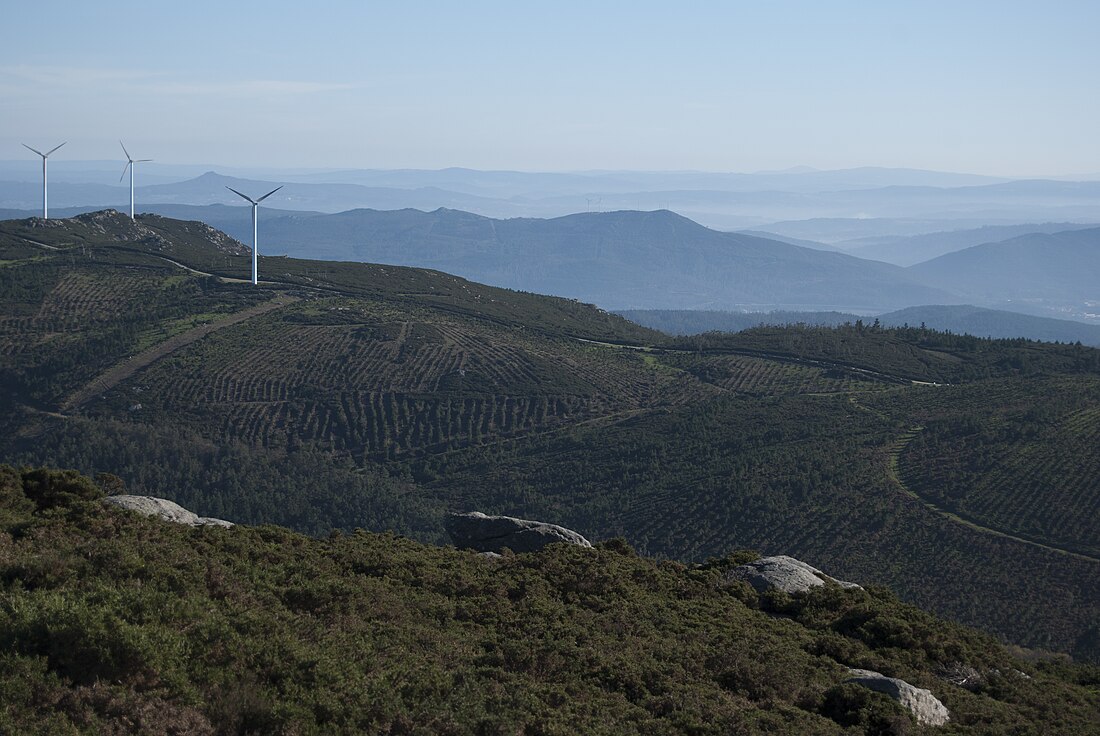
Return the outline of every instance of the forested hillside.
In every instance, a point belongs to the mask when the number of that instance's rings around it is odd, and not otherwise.
[[[1082,346],[991,340],[862,324],[836,328],[760,328],[743,333],[672,339],[580,302],[492,288],[435,271],[269,257],[260,260],[261,285],[246,284],[247,248],[198,223],[97,212],[74,220],[0,222],[0,383],[3,387],[0,460],[116,473],[133,491],[171,498],[202,513],[247,523],[278,523],[316,536],[337,529],[391,530],[427,542],[443,542],[442,511],[471,509],[555,520],[598,540],[621,536],[645,554],[692,562],[742,547],[795,555],[846,578],[889,585],[904,598],[1017,643],[1100,661],[1100,564],[1094,527],[1086,523],[1100,495],[1089,449],[1100,400],[1100,352]],[[1022,417],[1035,405],[1048,411],[1033,434]]]

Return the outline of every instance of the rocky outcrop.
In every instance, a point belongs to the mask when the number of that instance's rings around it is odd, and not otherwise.
[[[175,254],[181,241],[185,243],[208,245],[221,252],[233,255],[244,255],[251,252],[251,248],[222,232],[202,222],[173,220],[152,214],[141,214],[136,221],[112,208],[75,215],[70,218],[57,218],[50,220],[35,217],[21,220],[27,228],[68,229],[77,241],[100,242],[106,240],[131,243],[139,243],[150,249],[170,256]]]
[[[153,214],[142,214],[138,223],[152,234],[158,232],[147,225],[169,228],[175,238],[208,244],[220,252],[236,256],[250,254],[251,248],[221,231],[208,225],[204,222],[177,220],[166,218]]]
[[[781,555],[761,558],[752,562],[732,568],[725,573],[725,581],[743,580],[749,583],[760,593],[774,588],[787,593],[805,593],[830,581],[847,588],[861,588],[857,584],[833,579],[821,571],[806,563],[788,556]]]
[[[945,725],[950,719],[950,712],[929,690],[916,687],[903,680],[889,677],[874,671],[858,669],[850,669],[851,678],[846,681],[857,684],[875,691],[885,693],[911,712],[919,723],[932,726]]]
[[[165,521],[192,526],[204,526],[233,527],[233,523],[221,519],[206,517],[201,517],[171,501],[157,497],[133,495],[118,495],[104,498],[105,503],[136,512],[146,516],[159,518]]]
[[[500,552],[506,548],[518,553],[536,551],[549,544],[564,543],[587,547],[593,546],[583,536],[576,532],[557,525],[505,516],[489,516],[479,512],[451,513],[446,516],[444,524],[456,547],[481,552]]]

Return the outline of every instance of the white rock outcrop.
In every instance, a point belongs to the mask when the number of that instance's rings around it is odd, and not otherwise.
[[[945,725],[950,719],[949,710],[927,689],[916,687],[901,679],[888,677],[878,672],[860,669],[848,669],[852,677],[846,681],[857,684],[875,691],[885,693],[911,712],[919,723],[932,726]]]
[[[844,588],[861,588],[857,584],[834,579],[809,564],[788,556],[781,555],[761,558],[752,562],[732,568],[725,573],[725,581],[743,580],[749,583],[760,593],[774,588],[787,593],[805,593],[830,581],[835,582]]]
[[[537,551],[550,543],[565,543],[591,548],[591,543],[578,533],[557,525],[505,516],[489,516],[479,512],[451,513],[444,518],[444,525],[457,548],[498,553],[507,548],[517,553]]]
[[[169,500],[150,496],[130,495],[117,495],[104,498],[104,502],[148,516],[159,518],[166,521],[192,526],[204,526],[233,527],[233,523],[221,519],[206,517],[200,517],[194,513]]]

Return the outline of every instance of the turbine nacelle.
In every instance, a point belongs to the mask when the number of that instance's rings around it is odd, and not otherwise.
[[[249,202],[253,205],[256,206],[265,199],[284,187],[282,185],[255,200],[248,196],[230,187],[226,186],[226,188]]]
[[[24,147],[42,157],[45,159],[50,155],[63,146],[68,142],[63,142],[63,143],[44,153],[27,145],[28,144],[22,144]]]

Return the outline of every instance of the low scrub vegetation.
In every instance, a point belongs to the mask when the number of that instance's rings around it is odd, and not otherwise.
[[[277,527],[189,528],[102,505],[103,489],[121,490],[117,477],[2,467],[0,476],[0,731],[25,734],[136,733],[231,734],[391,733],[502,734],[645,733],[895,734],[918,732],[911,716],[885,696],[843,684],[848,666],[874,669],[932,690],[951,710],[952,721],[941,733],[1085,734],[1099,719],[1095,668],[1019,661],[992,639],[904,605],[885,589],[847,590],[829,585],[807,596],[759,595],[746,586],[720,587],[722,568],[753,557],[742,553],[697,566],[639,558],[623,540],[611,540],[592,550],[560,545],[491,562],[473,553],[427,546],[393,535],[356,532],[316,540]],[[951,674],[964,666],[980,676],[966,688],[952,683]]]

